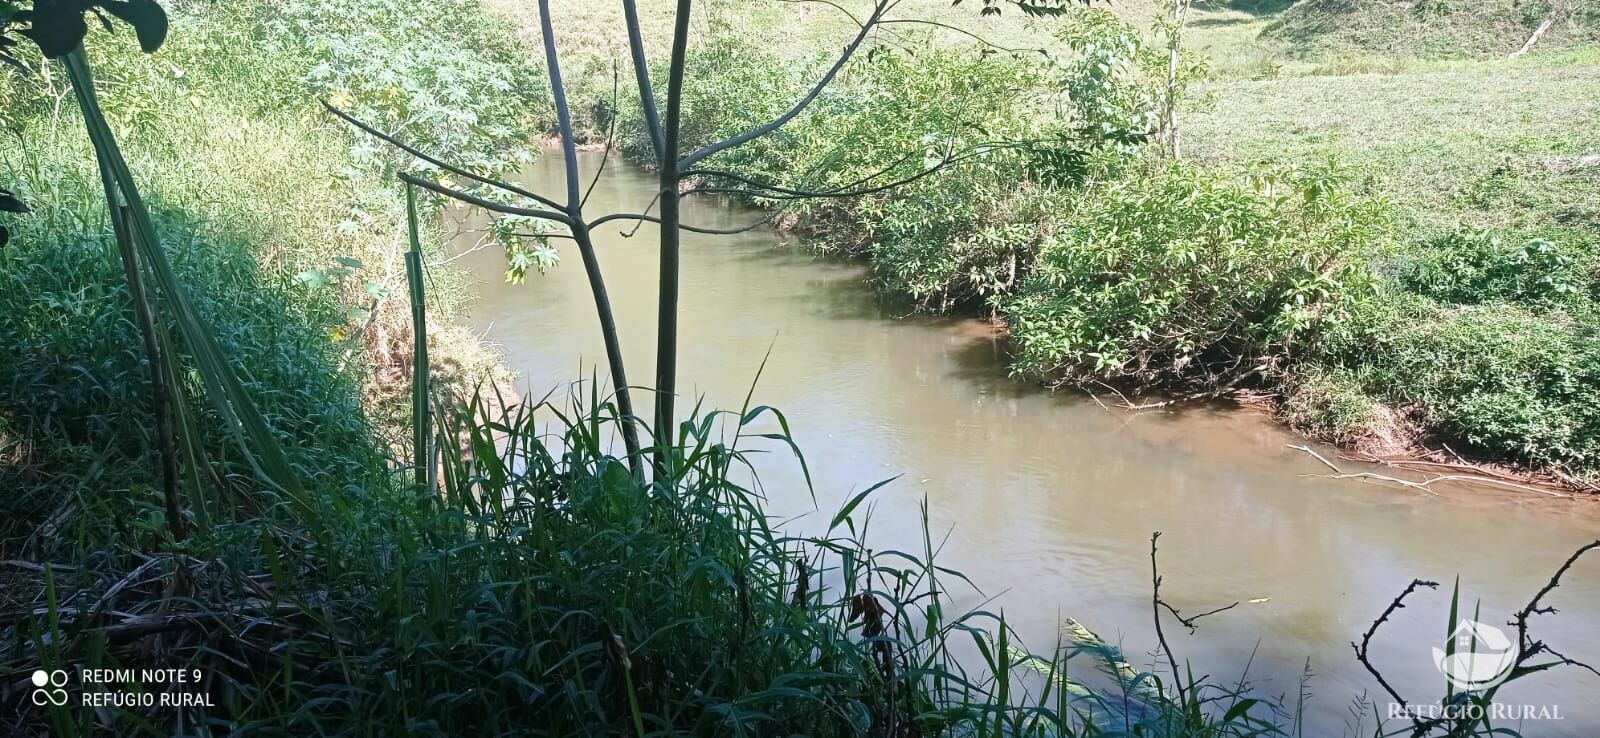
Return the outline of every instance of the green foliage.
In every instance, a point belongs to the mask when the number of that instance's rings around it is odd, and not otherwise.
[[[683,94],[683,121],[680,135],[684,152],[772,119],[792,104],[822,70],[823,58],[781,59],[767,51],[727,36],[717,36],[691,48],[686,67],[690,70]],[[616,109],[619,144],[624,152],[642,156],[651,149],[637,105],[628,100],[618,100]],[[787,149],[797,144],[796,132],[809,115],[782,129],[772,140],[753,142],[754,150],[743,147],[726,155],[748,157],[747,161],[773,155],[776,149]],[[833,102],[837,93],[830,89],[816,104],[823,107]],[[657,67],[652,73],[656,79],[666,79],[666,67]],[[611,91],[608,84],[605,102],[609,105]]]
[[[1600,463],[1600,355],[1593,346],[1600,324],[1592,310],[1578,312],[1497,302],[1462,306],[1443,305],[1417,295],[1387,294],[1355,315],[1346,330],[1331,335],[1314,361],[1342,366],[1360,390],[1394,405],[1414,409],[1430,430],[1474,452],[1566,471],[1581,476],[1591,475]]]
[[[528,235],[555,232],[555,224],[534,217],[502,214],[496,217],[489,226],[489,235],[506,249],[507,257],[506,281],[515,284],[523,283],[531,269],[542,274],[559,264],[559,253],[549,242],[548,237],[541,235]]]
[[[1331,171],[1293,172],[1256,178],[1250,185],[1183,167],[1172,167],[1145,179],[1121,180],[1090,196],[1041,249],[1035,269],[1004,311],[1019,349],[1019,365],[1026,371],[1075,379],[1139,379],[1232,376],[1286,350],[1292,341],[1344,320],[1350,301],[1360,299],[1367,287],[1366,262],[1372,256],[1374,228],[1382,216],[1381,204],[1346,194]]]
[[[1132,149],[1143,143],[1159,125],[1166,84],[1166,55],[1159,49],[1148,44],[1138,29],[1104,9],[1090,9],[1077,14],[1058,32],[1058,38],[1073,54],[1060,64],[1057,83],[1065,91],[1074,122],[1090,137],[1107,145]]]
[[[689,417],[669,444],[675,473],[646,485],[604,449],[620,421],[614,406],[590,383],[561,407],[482,395],[439,405],[439,488],[419,491],[407,481],[377,486],[272,529],[224,526],[192,541],[190,556],[134,556],[123,547],[79,548],[74,559],[94,576],[6,569],[7,590],[49,605],[0,627],[0,663],[201,669],[216,706],[203,712],[216,729],[301,735],[686,735],[929,735],[1067,737],[1129,734],[1166,737],[1279,735],[1272,705],[1201,680],[1190,680],[1183,700],[1168,695],[1157,676],[1132,669],[1117,650],[1081,627],[1053,651],[1032,655],[1000,614],[953,609],[970,586],[959,572],[937,564],[924,510],[920,545],[908,551],[874,549],[855,532],[869,527],[859,506],[871,489],[832,516],[830,529],[796,537],[769,528],[762,496],[743,484],[759,451],[788,444],[783,417],[767,407]],[[113,619],[158,601],[169,616],[217,624],[127,650],[106,648],[100,637],[68,638],[60,631],[93,632],[100,624],[62,626],[51,615],[102,602]],[[62,734],[172,730],[181,717],[169,709],[71,707],[50,714]],[[194,582],[192,597],[167,598],[163,590],[177,581]],[[26,711],[27,727],[44,724],[45,711]]]
[[[1589,278],[1585,265],[1556,243],[1540,238],[1530,239],[1519,245],[1511,245],[1494,232],[1459,229],[1418,249],[1400,264],[1399,282],[1407,289],[1443,302],[1465,304],[1479,304],[1500,301],[1539,305],[1569,304],[1580,298]]]
[[[506,148],[526,159],[534,154],[519,136],[543,121],[548,93],[542,70],[505,26],[489,21],[476,0],[441,0],[427,4],[425,11],[404,0],[353,1],[298,0],[255,7],[268,38],[283,46],[270,52],[313,62],[300,80],[312,97],[326,100],[382,130],[396,132],[412,144],[439,157],[474,170],[495,171],[507,168]]]
[[[855,65],[804,114],[772,136],[717,156],[708,166],[804,190],[854,189],[868,176],[872,184],[895,181],[953,157],[960,160],[933,175],[891,190],[851,198],[766,202],[789,210],[828,249],[871,255],[878,277],[892,289],[931,305],[985,304],[1007,291],[1026,268],[1038,237],[1033,224],[1054,206],[1047,191],[1081,181],[1107,157],[1091,153],[1046,114],[1051,104],[1047,67],[1030,58],[941,51],[925,44],[900,51],[880,50]],[[798,73],[760,53],[724,44],[693,60],[687,107],[694,144],[734,133],[777,114],[802,92],[810,73]]]
[[[386,336],[405,336],[409,320],[390,295],[403,274],[404,212],[383,176],[396,162],[361,154],[344,128],[309,123],[322,118],[306,75],[316,60],[301,54],[282,22],[344,12],[334,5],[302,6],[290,17],[275,3],[185,5],[172,18],[174,33],[157,55],[138,54],[128,33],[93,45],[103,107],[158,225],[169,259],[229,358],[303,481],[326,490],[361,481],[380,463],[373,430],[399,429],[406,405],[402,394],[377,382],[363,388],[359,377],[373,374],[369,355],[406,363],[408,350],[388,345]],[[117,255],[94,157],[71,105],[56,116],[52,99],[68,92],[57,75],[6,79],[4,121],[17,135],[0,144],[0,156],[19,196],[35,210],[10,219],[14,235],[0,254],[1,363],[12,380],[0,388],[0,410],[26,454],[17,463],[40,476],[0,507],[0,543],[13,544],[49,515],[89,504],[105,514],[81,516],[84,525],[109,526],[131,518],[155,467],[146,374],[126,293],[118,289]],[[462,135],[452,123],[408,112],[419,137],[434,125],[445,137],[431,137],[486,162],[531,139],[530,129],[509,124],[503,135],[486,128]],[[214,407],[196,404],[187,408],[207,436],[214,472],[226,479],[248,479],[248,464],[226,444]],[[437,364],[462,372],[480,372],[483,360],[450,331],[438,331],[434,341],[452,343]],[[439,310],[449,311],[460,298],[459,284],[446,269],[434,272]],[[488,52],[457,46],[479,69],[496,66]],[[373,89],[352,82],[345,95],[376,105]],[[465,23],[468,5],[432,16],[442,22]],[[192,397],[204,397],[188,365],[179,367]],[[430,39],[456,33],[434,23]],[[95,492],[90,501],[77,495],[78,484]],[[401,401],[361,403],[398,395]]]
[[[50,239],[46,248],[34,247],[36,231],[25,228],[0,262],[0,335],[7,337],[0,355],[0,374],[12,378],[0,395],[0,413],[18,423],[17,432],[39,444],[30,461],[61,477],[55,486],[22,489],[5,501],[0,541],[16,542],[61,503],[64,480],[82,476],[95,486],[95,505],[106,513],[86,517],[81,526],[111,526],[154,497],[115,493],[152,483],[155,460],[148,377],[117,253],[105,242],[94,238]],[[246,243],[212,233],[202,236],[181,220],[168,219],[157,224],[179,279],[188,286],[202,321],[213,327],[221,351],[245,371],[244,385],[288,451],[295,472],[304,484],[336,488],[366,475],[378,458],[360,405],[354,378],[333,369],[338,356],[325,335],[333,316],[307,311],[298,293],[261,276]],[[209,456],[227,469],[245,470],[224,422],[206,401],[198,373],[183,371],[189,416],[200,419],[197,429]]]

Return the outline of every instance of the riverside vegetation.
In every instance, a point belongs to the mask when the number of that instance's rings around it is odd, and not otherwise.
[[[8,218],[0,310],[10,386],[0,397],[0,473],[14,493],[0,502],[0,698],[5,729],[22,734],[633,735],[1295,735],[1294,704],[1275,704],[1173,667],[1164,677],[1132,669],[1116,649],[1085,632],[1039,656],[1022,649],[999,613],[946,613],[946,595],[963,577],[934,564],[935,542],[911,552],[868,549],[862,505],[881,484],[853,496],[821,536],[789,537],[769,528],[741,446],[754,434],[789,443],[779,411],[756,406],[657,424],[646,449],[656,460],[648,482],[630,454],[613,457],[609,438],[641,424],[593,379],[575,385],[566,403],[523,401],[472,388],[485,363],[448,325],[458,286],[420,223],[416,197],[392,187],[394,173],[437,188],[442,175],[315,112],[318,97],[486,178],[515,160],[530,131],[557,125],[575,143],[564,109],[545,116],[546,96],[563,88],[474,3],[445,0],[423,14],[385,2],[178,4],[160,54],[146,57],[99,32],[67,61],[76,90],[28,46],[11,48],[29,74],[6,87],[8,187],[35,211]],[[1077,56],[1058,65],[929,53],[876,55],[791,129],[726,151],[697,186],[803,171],[805,188],[838,188],[799,213],[838,248],[880,250],[901,288],[934,306],[984,305],[1022,326],[1013,303],[1032,296],[1042,317],[1064,309],[1057,294],[1079,295],[1083,314],[1040,327],[1034,370],[1059,379],[1273,376],[1250,363],[1346,321],[1347,283],[1371,283],[1372,200],[1348,193],[1328,170],[1261,172],[1250,186],[1186,165],[1145,161],[1152,89],[1125,83],[1160,68],[1120,21],[1099,13],[1061,33]],[[132,666],[197,668],[211,709],[172,711],[119,703],[100,710],[27,704],[30,671]],[[692,114],[719,97],[714,87],[763,71],[746,50],[714,42],[673,56],[693,84],[669,94],[668,130],[687,148],[710,142],[732,123]],[[158,491],[160,386],[174,390],[187,475],[177,504]],[[823,142],[812,116],[863,137],[877,125],[887,134],[872,161],[812,160],[792,137]],[[1101,240],[1108,266],[1162,286],[1151,307],[1081,273]],[[174,368],[149,382],[139,282],[154,277],[155,330]],[[891,175],[940,168],[893,191],[852,196],[853,168],[877,165]],[[1077,113],[1060,118],[1029,86],[1050,80],[1076,88]],[[784,62],[787,75],[750,118],[766,120],[786,107],[779,93],[816,69]],[[1475,735],[1491,726],[1471,719],[1399,725],[1406,732]],[[146,42],[154,3],[106,1]],[[595,126],[651,137],[613,97]],[[1177,239],[1158,259],[1118,237],[1147,230]],[[291,482],[255,462],[281,446]],[[60,8],[37,3],[30,31],[61,20]],[[234,428],[250,412],[271,434],[240,439]],[[216,396],[234,378],[254,406]],[[85,88],[92,65],[110,121]],[[213,344],[232,364],[223,370],[200,359]],[[1520,629],[1526,657],[1548,653]],[[155,254],[170,258],[176,281],[161,276]],[[1029,208],[1049,229],[1024,228]]]
[[[1508,464],[1590,490],[1600,470],[1600,381],[1593,346],[1600,267],[1600,155],[1590,135],[1600,81],[1592,8],[1559,4],[1299,3],[1197,2],[1183,32],[1185,53],[1171,66],[1169,7],[1128,2],[1043,21],[966,28],[903,26],[869,59],[850,66],[810,109],[768,140],[719,157],[715,166],[734,175],[801,189],[825,189],[878,171],[901,172],[984,142],[1028,140],[905,187],[823,202],[787,197],[760,200],[826,251],[866,257],[884,287],[934,310],[988,315],[1007,326],[1017,372],[1053,384],[1211,395],[1244,391],[1267,400],[1296,429],[1376,455],[1432,454]],[[707,74],[688,81],[685,130],[691,141],[712,139],[780,109],[827,65],[810,40],[849,37],[850,21],[839,13],[813,8],[719,13],[693,54]],[[609,71],[594,74],[576,99],[593,103],[592,136],[613,130],[624,151],[641,151],[636,116],[611,116]],[[1178,92],[1183,156],[1171,157],[1162,122],[1170,85]],[[1557,20],[1529,53],[1506,59],[1551,16]],[[604,39],[573,25],[582,49],[603,47]],[[592,28],[605,10],[573,10]]]

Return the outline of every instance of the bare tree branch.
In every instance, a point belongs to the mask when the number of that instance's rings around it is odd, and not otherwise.
[[[1358,660],[1396,702],[1403,707],[1408,705],[1407,701],[1387,682],[1380,672],[1369,660],[1370,641],[1380,626],[1390,618],[1394,612],[1406,606],[1402,602],[1419,587],[1437,589],[1439,583],[1415,578],[1390,604],[1363,635],[1359,645],[1354,642],[1351,643]]]
[[[1549,581],[1509,622],[1518,631],[1519,649],[1506,681],[1492,686],[1480,693],[1475,693],[1473,699],[1486,703],[1492,700],[1500,687],[1519,676],[1560,665],[1574,666],[1600,676],[1600,670],[1589,664],[1571,658],[1528,635],[1528,622],[1532,616],[1558,612],[1554,607],[1541,605],[1543,598],[1560,585],[1560,580],[1583,555],[1600,548],[1600,539],[1579,548],[1558,568]],[[1416,579],[1404,589],[1370,626],[1359,643],[1351,642],[1358,659],[1402,709],[1409,704],[1387,681],[1369,659],[1370,641],[1378,629],[1397,610],[1404,607],[1403,600],[1419,587],[1438,588],[1437,582]],[[1437,717],[1424,718],[1411,715],[1412,728],[1411,735],[1415,738],[1428,735],[1439,727],[1452,725],[1449,735],[1466,734],[1459,731],[1477,724],[1482,718],[1452,716],[1448,713]],[[1532,665],[1527,664],[1540,654],[1547,654],[1556,660]]]
[[[931,20],[910,18],[880,19],[879,24],[885,26],[893,24],[912,25],[922,25],[950,31],[969,37],[979,42],[984,48],[1006,53],[1028,53],[1049,54],[1045,48],[1037,48],[1007,47],[996,43],[970,30],[949,24]]]
[[[1165,637],[1161,623],[1160,610],[1163,603],[1160,597],[1159,589],[1162,579],[1159,573],[1157,563],[1157,542],[1161,534],[1159,530],[1152,534],[1151,540],[1152,606],[1154,625],[1160,646],[1165,655],[1170,667],[1173,679],[1173,683],[1179,694],[1181,700],[1184,694],[1184,689],[1174,654]]]
[[[452,174],[515,194],[535,201],[555,209],[564,211],[564,207],[555,201],[520,187],[498,180],[480,175],[432,156],[406,143],[391,135],[387,134],[343,111],[324,100],[322,104],[328,111],[361,130],[413,156]]]
[[[1196,621],[1202,618],[1230,610],[1237,606],[1241,603],[1236,601],[1228,605],[1195,615],[1186,617],[1178,610],[1162,599],[1159,604],[1169,612],[1192,633],[1196,632],[1198,625]]]
[[[586,203],[604,173],[612,151],[617,118],[617,104],[619,97],[619,78],[614,62],[613,67],[613,92],[611,100],[612,115],[605,138],[605,145],[598,165],[579,203],[580,210]]]
[[[497,202],[473,195],[432,181],[407,172],[402,172],[397,175],[402,181],[454,199],[484,208],[491,211],[506,214],[542,218],[572,227],[574,221],[564,212],[519,207]]]
[[[855,54],[892,4],[889,0],[877,0],[872,13],[830,68],[801,99],[783,113],[766,123],[726,139],[709,144],[686,155],[679,162],[680,169],[688,169],[698,162],[718,152],[738,146],[777,130],[804,111],[835,78]]]
[[[1539,590],[1524,608],[1517,612],[1509,624],[1513,625],[1518,632],[1520,649],[1524,658],[1540,652],[1548,652],[1571,665],[1581,666],[1594,672],[1594,668],[1580,662],[1573,661],[1550,650],[1548,646],[1541,641],[1532,639],[1528,634],[1528,621],[1533,615],[1552,614],[1557,612],[1556,608],[1541,605],[1543,598],[1560,585],[1560,580],[1582,556],[1595,549],[1600,549],[1600,540],[1596,540],[1579,548],[1559,567],[1545,586]]]
[[[887,191],[913,183],[956,164],[965,162],[992,151],[1018,146],[1020,144],[986,143],[968,147],[960,152],[946,155],[939,163],[894,181],[856,189],[843,189],[883,176],[916,153],[908,154],[895,164],[859,180],[831,190],[803,190],[760,182],[734,173],[721,170],[692,170],[698,173],[740,181],[755,189],[698,186],[689,190],[684,194],[731,194],[771,200],[791,200],[857,197]]]
[[[680,222],[675,226],[680,230],[695,233],[711,235],[732,235],[747,232],[763,225],[771,223],[781,211],[774,210],[762,218],[746,225],[726,228],[716,228],[696,226]],[[586,226],[591,229],[608,222],[623,220],[645,222],[663,225],[663,218],[654,216],[643,213],[611,213],[596,219]]]
[[[808,4],[816,4],[825,5],[831,7],[848,18],[858,27],[865,25],[852,12],[842,5],[831,0],[779,0],[782,2],[799,5]]]

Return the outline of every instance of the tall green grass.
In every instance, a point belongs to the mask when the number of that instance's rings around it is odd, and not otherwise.
[[[623,419],[592,381],[554,401],[511,401],[488,390],[436,406],[439,488],[431,492],[400,480],[278,525],[218,525],[180,553],[150,555],[123,549],[80,551],[75,568],[46,567],[19,596],[38,611],[0,630],[0,668],[23,675],[33,668],[177,667],[199,669],[216,708],[191,715],[215,731],[304,735],[871,735],[1062,736],[1073,735],[1274,735],[1272,707],[1210,684],[1188,684],[1189,704],[1169,695],[1156,676],[1131,671],[1115,649],[1085,631],[1032,656],[997,612],[951,610],[952,599],[973,585],[935,560],[936,541],[926,533],[914,551],[877,548],[867,540],[869,488],[832,516],[827,530],[798,533],[771,527],[753,487],[751,451],[790,447],[765,408],[687,417],[671,444],[675,475],[645,484],[630,473],[625,459],[606,454]],[[163,735],[179,726],[173,710],[22,709],[23,725],[54,725],[58,735]]]
[[[170,274],[161,274],[163,298],[185,292],[193,310],[160,308],[154,328],[183,337],[168,347],[173,357],[209,356],[202,364],[175,362],[172,381],[190,401],[176,406],[203,444],[179,453],[201,478],[186,484],[246,488],[255,471],[225,431],[242,426],[226,416],[242,401],[256,405],[266,421],[254,429],[257,442],[283,445],[286,455],[275,476],[325,490],[364,485],[383,471],[382,445],[404,446],[410,402],[401,382],[415,342],[404,299],[407,210],[385,175],[401,162],[378,154],[323,114],[316,97],[337,97],[445,153],[484,168],[525,156],[539,117],[539,86],[508,28],[473,3],[451,1],[423,15],[366,2],[182,4],[172,9],[172,37],[155,55],[141,54],[127,34],[92,33],[87,47],[97,82],[92,86],[105,118],[94,126],[100,140],[112,136],[150,214],[150,234],[128,244],[170,261]],[[155,539],[179,520],[141,502],[162,495],[159,468],[149,371],[117,247],[117,222],[109,218],[97,155],[62,68],[33,56],[40,73],[4,77],[4,122],[17,134],[0,141],[0,156],[11,186],[35,211],[7,219],[13,237],[0,255],[0,402],[19,483],[0,506],[0,559],[47,549],[51,539],[29,540],[37,525],[58,514],[107,538],[137,529]],[[464,299],[462,276],[441,265],[436,239],[422,259],[433,264],[433,368],[445,384],[491,373],[492,357],[449,319]],[[458,91],[494,102],[483,114],[528,111],[493,123],[464,121]],[[225,405],[204,401],[220,363],[241,375]],[[217,351],[206,351],[195,324],[211,325]],[[321,58],[342,60],[335,75],[317,69]],[[197,518],[207,510],[186,502],[178,515]]]

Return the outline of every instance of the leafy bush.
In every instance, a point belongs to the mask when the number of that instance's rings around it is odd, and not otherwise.
[[[1497,301],[1517,302],[1531,305],[1571,303],[1580,297],[1589,278],[1583,264],[1552,241],[1536,237],[1514,246],[1491,232],[1464,229],[1456,231],[1414,250],[1400,265],[1399,282],[1407,289],[1443,302],[1466,304],[1479,304]]]
[[[1336,176],[1325,170],[1261,177],[1247,184],[1176,165],[1144,179],[1125,179],[1092,194],[1041,249],[1037,264],[1017,296],[1004,304],[1022,370],[1069,379],[1153,379],[1199,376],[1229,378],[1289,349],[1291,342],[1343,320],[1351,302],[1362,298],[1369,285],[1366,265],[1373,252],[1373,230],[1384,212],[1380,203],[1345,195]]]
[[[935,174],[893,190],[843,199],[771,201],[762,204],[784,207],[825,249],[870,255],[878,276],[888,287],[930,305],[991,304],[1025,273],[1041,231],[1037,225],[1055,206],[1049,191],[1081,181],[1100,162],[1046,112],[1051,102],[1047,66],[1027,58],[955,52],[912,43],[902,50],[881,50],[861,58],[801,116],[772,136],[721,154],[707,165],[757,180],[805,190],[856,189],[860,181],[875,174],[871,184],[891,182],[951,158],[959,160]],[[776,116],[803,93],[820,61],[783,65],[762,52],[724,41],[694,57],[686,104],[687,140],[696,145],[727,136]]]
[[[1379,299],[1366,303],[1340,331],[1331,333],[1313,358],[1318,365],[1340,365],[1362,391],[1398,407],[1411,407],[1429,431],[1467,451],[1589,476],[1600,466],[1600,355],[1593,340],[1600,331],[1600,317],[1591,311],[1571,312],[1496,302],[1464,306],[1442,305],[1427,298],[1388,291]]]
[[[315,63],[304,74],[300,82],[314,98],[326,99],[384,130],[399,132],[412,143],[453,163],[493,172],[507,168],[506,148],[530,159],[529,134],[551,119],[545,103],[549,94],[542,67],[509,27],[487,15],[476,0],[438,0],[423,7],[402,0],[352,1],[297,0],[256,9],[270,14],[262,20],[268,38],[286,45],[280,52]]]
[[[1137,28],[1119,19],[1109,10],[1094,8],[1073,14],[1056,36],[1074,53],[1055,65],[1055,83],[1064,91],[1073,123],[1092,138],[1105,144],[1131,150],[1144,143],[1160,124],[1162,101],[1165,93],[1168,58],[1165,53],[1149,45]]]

